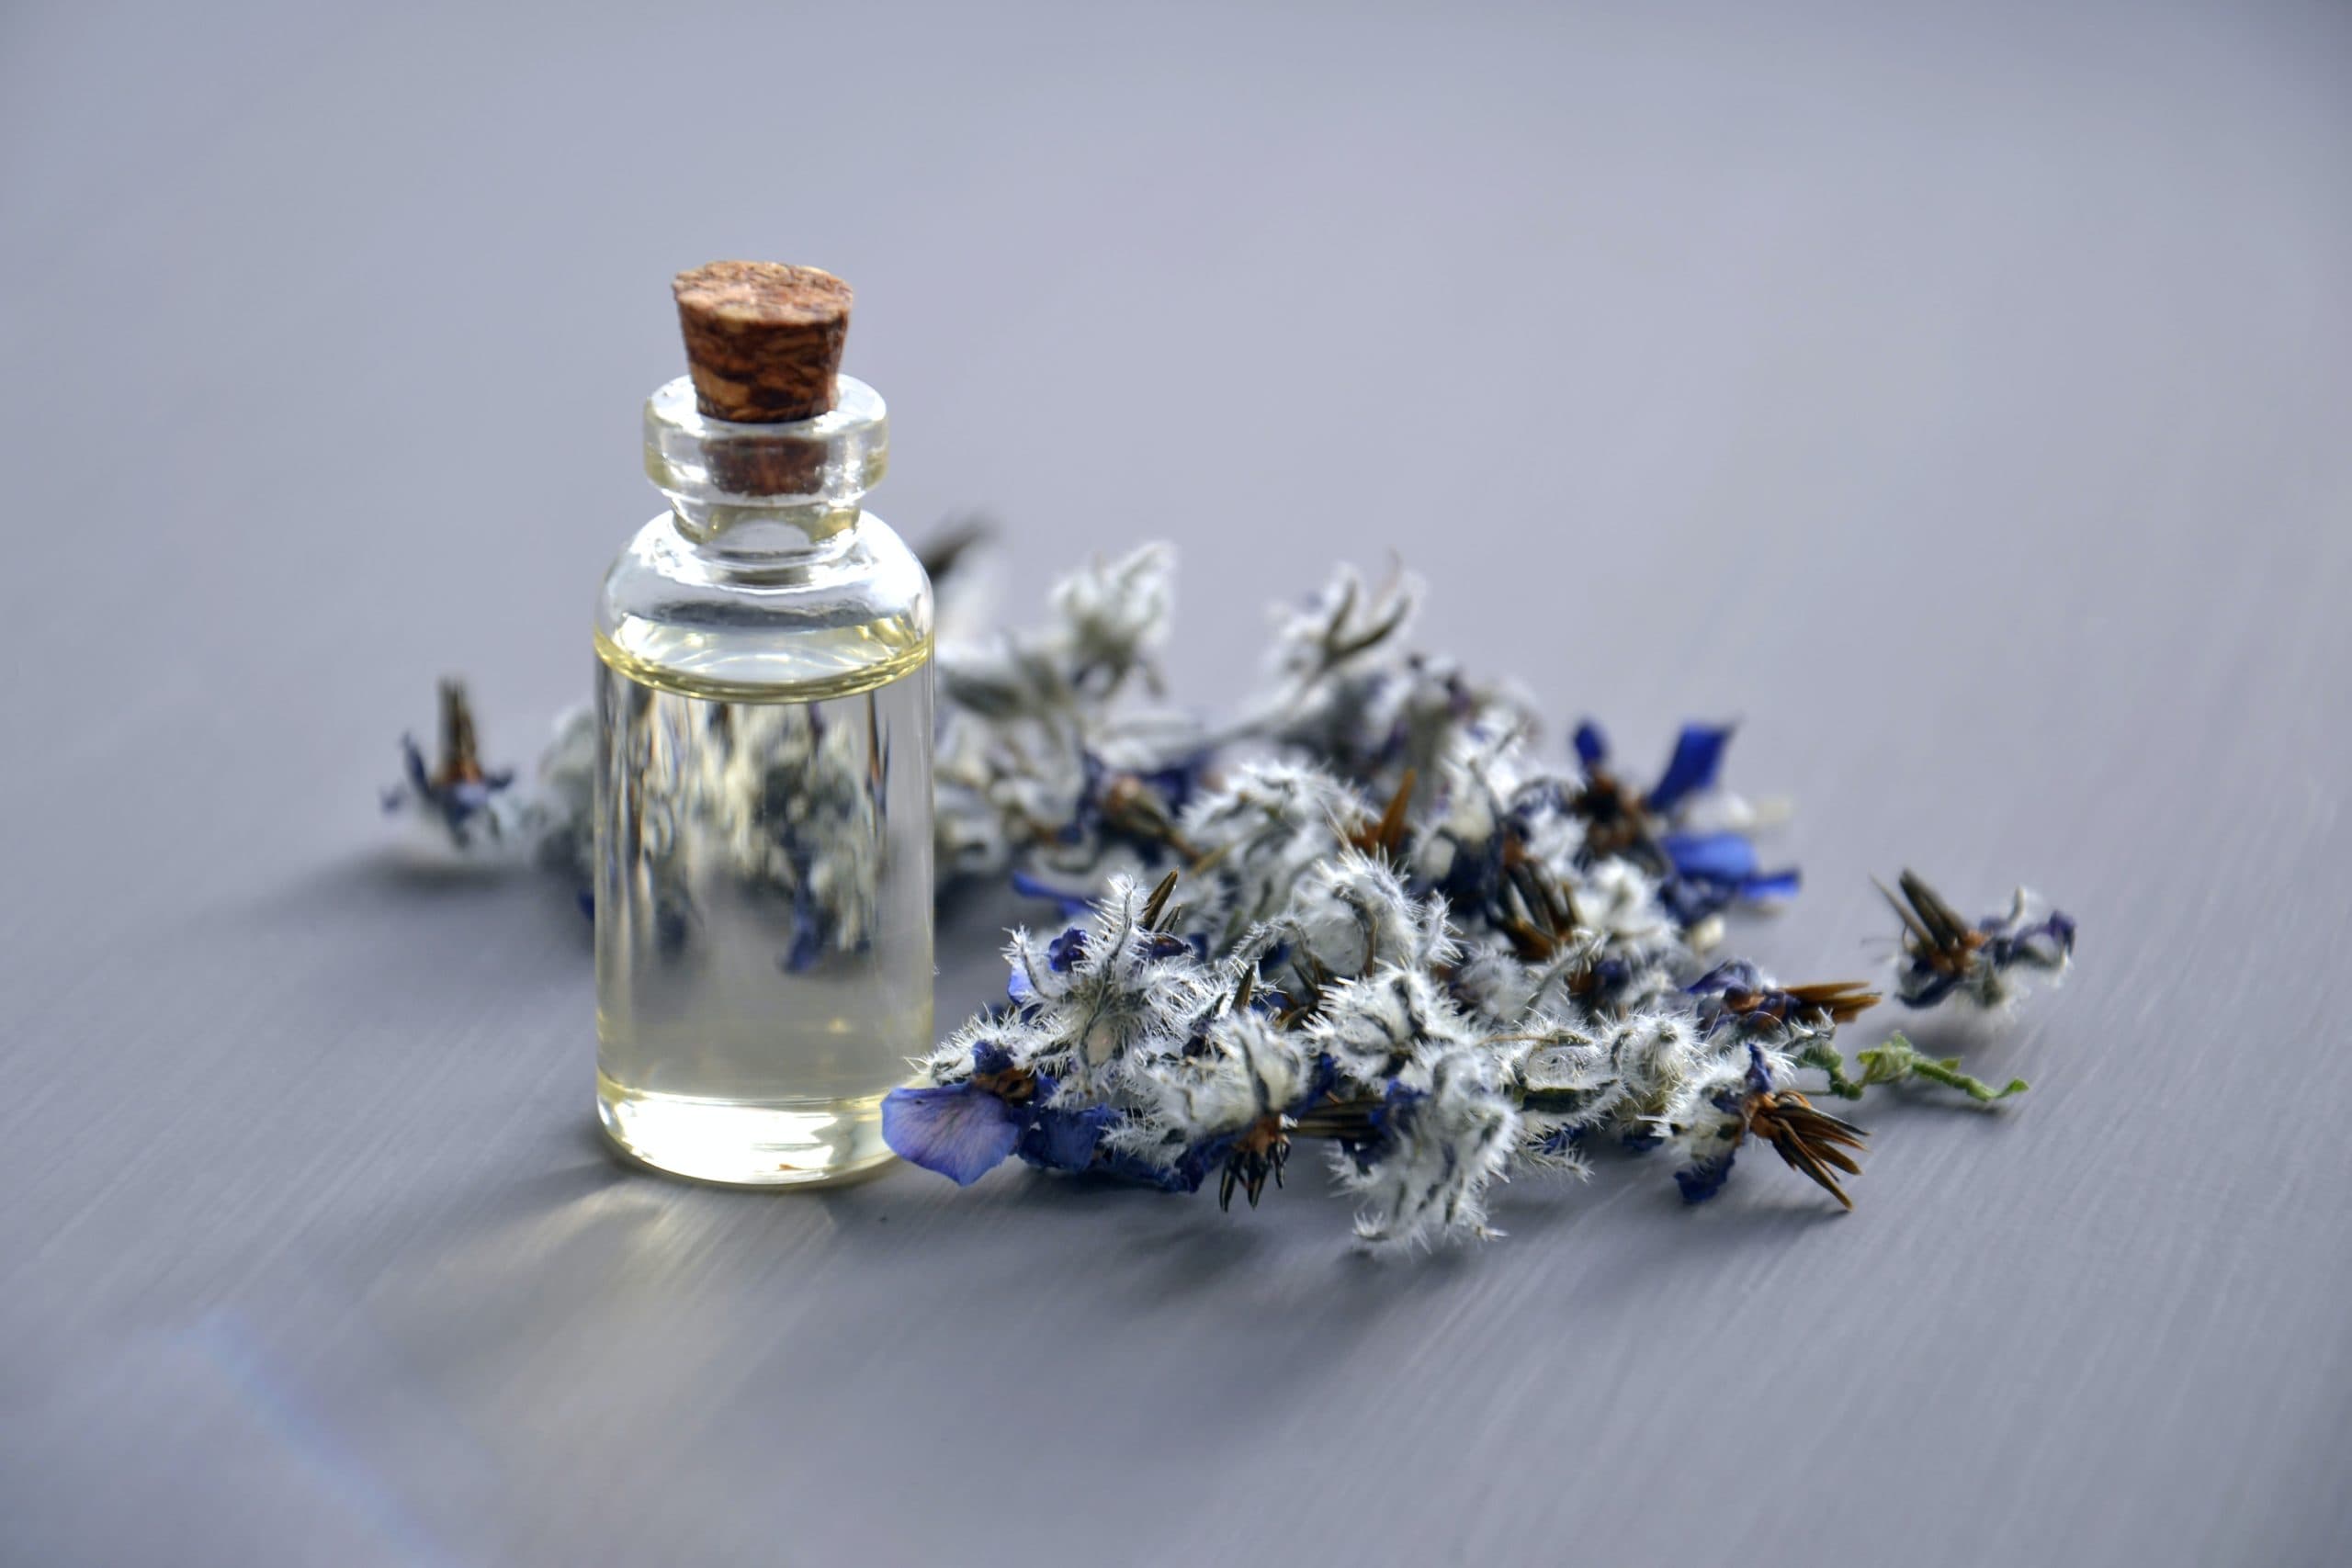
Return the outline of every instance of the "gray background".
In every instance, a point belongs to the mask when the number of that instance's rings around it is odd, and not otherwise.
[[[2346,1224],[2345,678],[2352,664],[2352,17],[2344,7],[2128,6],[992,8],[259,9],[8,6],[0,17],[0,428],[7,491],[6,889],[0,919],[0,1558],[21,1562],[2319,1562],[2352,1551]],[[654,500],[637,474],[638,401],[679,366],[666,277],[722,254],[816,261],[859,288],[850,364],[892,400],[899,465],[877,502],[911,533],[972,505],[1006,521],[1016,613],[1080,552],[1170,536],[1188,561],[1173,669],[1187,698],[1226,701],[1254,667],[1266,602],[1396,551],[1431,582],[1423,641],[1525,680],[1557,720],[1596,711],[1643,757],[1686,715],[1743,716],[1732,782],[1794,797],[1804,899],[1736,940],[1797,979],[1870,974],[1890,927],[1865,878],[1914,863],[1973,907],[2030,878],[2082,919],[2079,973],[2007,1035],[1926,1034],[2036,1089],[1998,1115],[1888,1102],[1850,1218],[1767,1160],[1691,1213],[1656,1164],[1502,1193],[1504,1243],[1395,1267],[1347,1256],[1345,1201],[1309,1179],[1255,1214],[1001,1172],[967,1193],[908,1170],[833,1196],[734,1195],[622,1173],[590,1135],[592,1024],[585,933],[562,896],[528,880],[434,880],[407,867],[372,801],[445,670],[474,676],[492,750],[526,761],[549,715],[585,691],[591,583]],[[987,908],[946,928],[944,1010],[990,986]]]

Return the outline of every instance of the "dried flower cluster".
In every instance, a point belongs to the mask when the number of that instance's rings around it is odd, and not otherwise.
[[[1872,1087],[1917,1078],[1988,1100],[2007,1095],[1893,1036],[1848,1072],[1836,1032],[1880,998],[1859,982],[1783,986],[1746,962],[1717,959],[1724,910],[1792,896],[1798,873],[1767,866],[1754,842],[1760,814],[1719,784],[1730,727],[1687,725],[1654,781],[1629,779],[1590,722],[1550,760],[1525,699],[1403,645],[1417,595],[1408,579],[1374,591],[1349,570],[1280,623],[1264,689],[1219,724],[1164,706],[1155,663],[1172,605],[1170,551],[1157,546],[1083,570],[1058,585],[1046,627],[942,649],[936,818],[942,876],[1002,875],[1060,907],[1053,925],[1012,935],[1006,998],[946,1037],[884,1105],[886,1137],[909,1160],[967,1184],[1007,1158],[1259,1201],[1302,1139],[1320,1140],[1373,1247],[1486,1235],[1488,1189],[1521,1168],[1584,1173],[1598,1145],[1670,1149],[1677,1183],[1691,1202],[1714,1196],[1752,1138],[1844,1205],[1865,1134],[1810,1103],[1799,1082],[1850,1100]],[[1908,1005],[2010,1006],[2022,971],[2063,972],[2073,949],[2073,922],[2020,897],[2009,914],[1969,925],[1916,875],[1904,874],[1894,993]],[[554,862],[578,854],[586,805],[577,726],[560,731],[530,813]],[[412,800],[465,841],[439,798],[418,784]]]
[[[532,817],[524,800],[512,792],[513,770],[489,771],[481,762],[476,724],[461,682],[444,679],[439,687],[439,731],[437,755],[430,763],[413,737],[401,737],[401,780],[382,791],[382,805],[387,814],[412,813],[433,824],[458,852],[470,852],[484,842],[499,844],[522,832]]]

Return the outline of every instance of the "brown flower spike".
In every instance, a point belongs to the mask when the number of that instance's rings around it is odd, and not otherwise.
[[[1771,1144],[1782,1159],[1826,1190],[1849,1212],[1854,1204],[1830,1170],[1831,1166],[1849,1175],[1860,1175],[1860,1168],[1843,1148],[1864,1148],[1867,1133],[1849,1122],[1815,1109],[1804,1095],[1793,1090],[1764,1091],[1750,1096],[1744,1109],[1747,1130]]]
[[[1777,1021],[1827,1022],[1844,1024],[1883,999],[1864,982],[1821,982],[1760,990],[1735,987],[1722,992],[1722,1004],[1726,1011],[1745,1017],[1766,1017]]]
[[[1988,940],[1985,934],[1962,919],[1939,894],[1915,873],[1905,869],[1898,879],[1901,896],[1879,884],[1879,889],[1905,923],[1904,951],[1908,959],[1945,976],[1964,976],[1974,964],[1976,953]]]

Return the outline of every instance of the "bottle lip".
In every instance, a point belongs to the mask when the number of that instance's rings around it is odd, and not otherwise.
[[[703,439],[757,441],[766,438],[797,443],[826,442],[888,422],[885,400],[871,386],[847,375],[837,376],[834,408],[807,420],[767,423],[731,422],[703,413],[691,375],[682,375],[658,388],[648,400],[645,412],[650,429],[654,424]]]
[[[644,405],[645,471],[655,486],[685,509],[697,504],[724,502],[759,505],[819,504],[831,508],[853,507],[887,472],[888,441],[887,406],[873,388],[849,376],[838,377],[835,407],[808,420],[771,423],[733,422],[707,415],[699,408],[692,377],[682,376],[657,389]]]

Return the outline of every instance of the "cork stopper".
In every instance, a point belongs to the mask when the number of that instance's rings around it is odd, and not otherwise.
[[[677,275],[673,285],[699,409],[707,417],[737,423],[773,423],[809,419],[832,410],[853,293],[841,279],[816,268],[762,262],[718,261]]]

